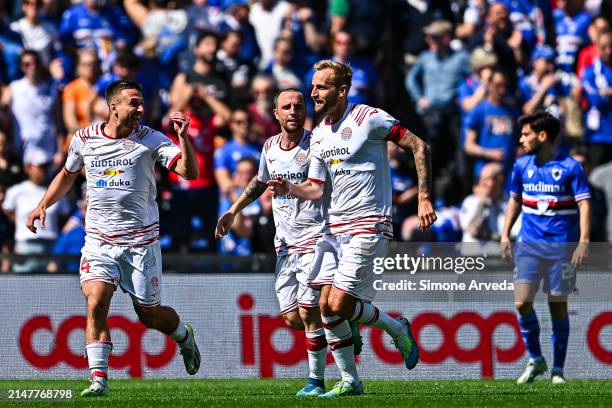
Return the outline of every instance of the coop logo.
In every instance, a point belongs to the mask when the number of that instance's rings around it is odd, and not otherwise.
[[[130,182],[126,180],[114,180],[108,181],[101,179],[97,181],[96,182],[96,187],[101,188],[127,187],[130,186]]]
[[[70,316],[60,323],[54,332],[50,316],[40,315],[31,318],[21,327],[19,335],[19,346],[24,359],[35,368],[42,369],[49,369],[63,363],[75,369],[87,369],[87,359],[83,358],[83,347],[75,348],[69,346],[69,340],[75,331],[81,337],[86,327],[86,316]],[[143,337],[148,330],[144,325],[137,321],[132,321],[122,316],[116,315],[108,317],[108,325],[111,330],[118,330],[122,332],[121,337],[127,338],[127,346],[124,352],[120,354],[113,351],[109,359],[109,367],[116,369],[127,369],[131,377],[141,378],[144,368],[159,369],[168,365],[176,355],[176,343],[167,335],[162,339],[165,343],[160,352],[156,354],[150,353],[144,349],[142,342]],[[48,336],[40,336],[40,332],[50,332],[54,337],[45,345],[41,339]],[[47,354],[40,350],[50,350]]]
[[[514,312],[502,310],[485,316],[473,311],[461,311],[451,316],[446,316],[437,312],[424,312],[417,315],[411,320],[411,327],[416,340],[420,345],[420,362],[427,364],[441,364],[448,360],[466,364],[479,364],[482,378],[494,378],[494,363],[516,363],[522,358],[525,349]],[[281,316],[256,315],[251,312],[255,304],[254,298],[249,294],[241,294],[237,300],[240,312],[241,344],[241,361],[244,366],[258,366],[261,378],[274,378],[274,368],[280,366],[291,366],[307,361],[305,337],[302,332],[289,329]],[[366,343],[380,361],[392,365],[404,365],[402,357],[388,341],[388,336],[382,330],[367,328],[361,325]],[[605,326],[612,326],[612,311],[595,317],[589,327],[587,336],[590,348],[596,359],[607,364],[612,364],[612,348],[601,346],[600,334]],[[429,347],[421,336],[424,330],[433,328],[442,334],[442,339],[437,347]],[[504,326],[510,328],[513,334],[509,342],[502,345],[495,342],[495,332]],[[277,348],[273,338],[283,331],[290,337],[291,348],[287,349],[284,345]],[[461,338],[464,328],[476,329],[477,341],[470,337]],[[328,354],[328,365],[334,359]],[[396,313],[389,314],[395,317],[400,315]]]

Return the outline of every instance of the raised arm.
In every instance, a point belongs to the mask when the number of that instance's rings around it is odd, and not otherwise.
[[[67,193],[78,176],[78,172],[70,172],[63,168],[56,176],[53,180],[42,199],[35,209],[29,214],[26,225],[28,229],[34,233],[36,233],[37,229],[34,224],[36,220],[40,220],[40,224],[41,228],[45,228],[46,209],[51,206]]]
[[[197,178],[199,174],[197,159],[195,153],[188,136],[188,131],[190,119],[180,112],[175,112],[170,115],[170,119],[174,122],[174,129],[177,133],[180,145],[181,155],[180,159],[176,161],[170,170],[173,171],[182,177],[188,180],[192,180]]]

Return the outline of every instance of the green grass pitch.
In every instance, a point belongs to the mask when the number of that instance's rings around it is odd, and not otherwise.
[[[304,384],[302,380],[110,380],[111,393],[104,398],[91,400],[77,397],[69,402],[54,402],[24,401],[12,403],[5,398],[9,389],[70,389],[77,394],[89,384],[85,381],[49,380],[1,380],[0,385],[2,396],[0,406],[36,406],[99,407],[110,406],[139,408],[150,407],[185,407],[190,406],[255,408],[260,407],[406,407],[558,407],[612,407],[612,381],[594,380],[580,380],[569,381],[564,385],[552,385],[548,380],[540,380],[531,385],[519,386],[508,380],[482,381],[478,380],[456,381],[448,380],[430,381],[364,380],[365,395],[331,400],[297,397],[293,395]],[[333,385],[333,381],[327,381],[328,388]]]

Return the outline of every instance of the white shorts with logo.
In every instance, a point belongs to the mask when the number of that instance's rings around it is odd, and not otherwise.
[[[337,271],[324,268],[319,270],[311,285],[323,285],[330,284],[354,297],[370,303],[374,298],[376,293],[374,286],[375,276],[373,272],[374,259],[386,256],[390,240],[381,236],[347,235],[338,236],[332,235],[325,235],[323,239],[317,243],[317,258],[323,257],[329,253],[336,254],[338,261]],[[319,260],[318,258],[315,262],[315,269]]]
[[[92,281],[102,281],[118,286],[132,297],[134,303],[144,306],[155,306],[161,303],[161,283],[162,261],[160,246],[158,242],[145,246],[137,247],[118,246],[91,239],[86,239],[86,243],[82,249],[80,268],[80,285]]]
[[[278,257],[276,266],[275,277],[275,287],[279,303],[281,314],[285,314],[295,309],[299,306],[307,308],[312,307],[319,307],[320,289],[310,285],[313,277],[313,265],[315,258],[315,253],[296,253],[288,255],[282,255]],[[335,270],[336,266],[336,262],[332,254],[322,260],[324,270],[330,269]]]

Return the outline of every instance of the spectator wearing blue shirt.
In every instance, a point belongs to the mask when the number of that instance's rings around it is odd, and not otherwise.
[[[538,110],[546,110],[556,116],[560,115],[559,99],[562,95],[562,90],[555,74],[554,60],[555,56],[554,50],[547,46],[543,45],[535,48],[531,58],[533,70],[529,75],[522,74],[519,79],[519,87],[524,114],[530,114],[534,113]]]
[[[470,66],[472,70],[472,74],[465,79],[459,89],[458,101],[461,110],[460,151],[463,152],[463,147],[465,143],[465,138],[467,130],[467,122],[470,115],[476,107],[486,98],[488,86],[494,66],[497,64],[497,56],[492,51],[488,51],[481,47],[475,49],[470,56]],[[457,156],[463,160],[457,163],[462,167],[457,171],[462,175],[471,175],[473,172],[473,165],[472,160],[468,160],[463,153]]]
[[[258,64],[261,53],[256,38],[255,30],[249,21],[249,5],[247,0],[223,0],[222,3],[225,15],[225,20],[221,23],[220,30],[223,32],[230,30],[234,30],[240,32],[242,39],[242,44],[240,54],[240,59],[244,61],[249,61],[256,65]]]
[[[70,47],[83,48],[94,48],[98,53],[98,57],[103,63],[102,69],[106,72],[109,70],[112,62],[113,42],[115,37],[113,24],[111,22],[112,16],[108,14],[108,9],[101,7],[101,2],[96,0],[85,0],[83,3],[72,6],[63,13],[59,31],[60,37],[64,46],[68,46],[69,48],[65,50],[69,56],[74,49]]]
[[[299,89],[304,92],[303,72],[300,73],[298,64],[295,63],[294,48],[291,38],[283,37],[279,37],[274,41],[273,58],[264,73],[271,75],[274,78],[279,89],[283,89],[294,88]]]
[[[60,235],[54,245],[52,251],[54,255],[66,256],[69,255],[75,256],[80,255],[83,246],[85,242],[85,219],[87,204],[87,200],[84,195],[77,203],[78,208],[70,217],[64,226]],[[51,262],[47,267],[47,272],[63,272],[78,273],[80,265],[78,260],[68,261],[61,259],[60,260]]]
[[[567,73],[574,73],[575,65],[580,49],[590,43],[590,39],[588,35],[588,29],[591,19],[590,15],[584,10],[584,0],[566,0],[563,9],[556,9],[553,13],[556,35],[557,67],[561,70]]]
[[[492,74],[488,89],[487,99],[481,102],[475,109],[468,120],[466,139],[464,148],[466,153],[476,159],[474,171],[474,180],[478,180],[483,166],[489,162],[498,162],[508,171],[513,161],[516,144],[517,134],[515,124],[519,111],[505,101],[508,85],[507,75],[503,71],[495,70]]]
[[[585,121],[587,130],[586,137],[592,162],[594,167],[612,160],[612,36],[612,32],[608,31],[600,35],[597,42],[600,57],[596,59],[594,63],[585,69],[582,80],[582,85],[588,104]]]
[[[7,84],[19,77],[20,73],[20,57],[22,49],[22,42],[20,36],[9,28],[8,24],[5,24],[3,10],[0,6],[0,84]]]
[[[450,48],[450,44],[452,37],[452,24],[446,21],[439,20],[433,22],[424,29],[429,50],[420,54],[419,59],[409,72],[406,78],[406,87],[412,98],[417,104],[417,111],[425,125],[427,142],[432,146],[433,167],[435,175],[452,163],[459,136],[455,131],[458,127],[459,114],[457,109],[456,100],[461,82],[470,74],[468,54],[462,51],[455,51]]]
[[[250,119],[246,110],[238,109],[233,112],[230,119],[229,127],[232,134],[232,139],[214,152],[214,168],[215,178],[220,190],[221,198],[231,196],[234,192],[235,187],[233,177],[237,167],[237,163],[244,158],[250,157],[258,161],[260,157],[261,147],[250,139]]]

